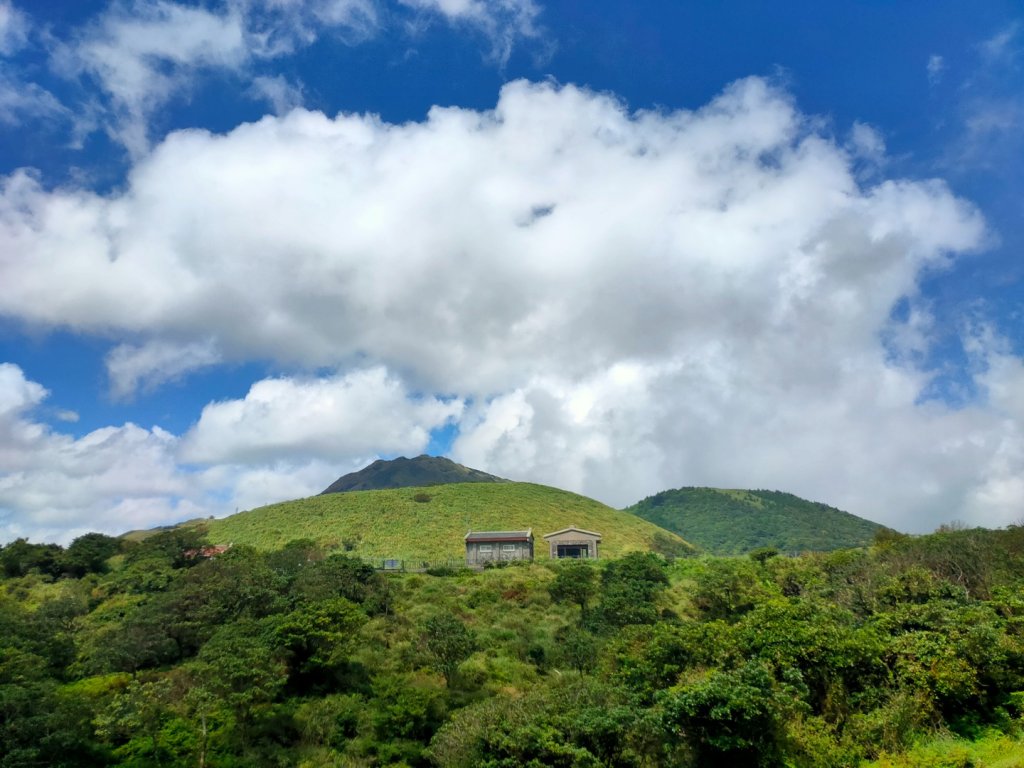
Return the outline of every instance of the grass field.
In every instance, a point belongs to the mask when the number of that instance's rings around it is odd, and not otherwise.
[[[432,561],[464,558],[463,538],[467,530],[516,530],[532,528],[536,539],[535,549],[538,559],[546,556],[541,535],[573,525],[602,534],[601,556],[615,557],[630,551],[663,551],[675,549],[679,555],[690,548],[681,538],[639,518],[583,496],[545,486],[523,483],[473,483],[374,491],[358,491],[323,495],[261,507],[218,520],[205,521],[209,542],[243,544],[266,550],[277,548],[294,539],[309,538],[329,547],[342,547],[357,556]]]
[[[949,736],[935,738],[921,743],[901,755],[883,757],[876,761],[863,764],[862,768],[1024,768],[1024,742],[1020,738],[997,732],[993,732],[974,741],[970,741]]]

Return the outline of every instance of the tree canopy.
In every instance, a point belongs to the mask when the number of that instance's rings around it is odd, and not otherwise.
[[[934,754],[953,754],[961,765],[1024,759],[1024,528],[1003,531],[947,530],[927,537],[881,536],[873,547],[794,557],[768,551],[750,557],[666,559],[642,552],[599,562],[521,564],[476,572],[454,569],[432,574],[383,573],[354,558],[303,540],[269,553],[241,546],[204,555],[201,532],[167,532],[135,544],[87,534],[65,548],[16,540],[0,552],[0,766],[522,766],[792,766],[931,765]]]

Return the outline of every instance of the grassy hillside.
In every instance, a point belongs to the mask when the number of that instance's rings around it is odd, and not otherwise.
[[[715,554],[741,554],[760,547],[773,547],[782,552],[825,551],[867,545],[882,526],[821,503],[812,502],[788,493],[760,490],[754,491],[688,487],[663,492],[645,499],[625,510],[666,529],[675,532],[698,547]]]
[[[679,555],[691,549],[682,539],[647,522],[580,495],[540,485],[510,482],[455,484],[427,487],[326,494],[272,505],[207,522],[209,542],[244,544],[267,550],[280,547],[292,539],[309,538],[326,545],[343,547],[355,555],[413,560],[459,559],[464,556],[463,538],[468,528],[479,530],[513,530],[533,528],[538,558],[545,556],[541,535],[572,525],[602,533],[601,555],[612,558],[630,551],[652,550]]]

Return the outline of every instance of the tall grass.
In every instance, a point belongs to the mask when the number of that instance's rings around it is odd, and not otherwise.
[[[656,548],[655,535],[684,547],[681,538],[633,515],[618,511],[587,497],[544,486],[525,483],[482,484],[470,483],[374,491],[358,491],[323,495],[266,506],[207,523],[210,543],[246,544],[267,551],[281,546],[293,539],[309,538],[325,546],[341,548],[357,556],[432,561],[463,558],[466,530],[518,530],[532,528],[535,536],[535,554],[539,560],[548,556],[542,535],[573,525],[602,534],[601,556],[615,557],[628,552]]]

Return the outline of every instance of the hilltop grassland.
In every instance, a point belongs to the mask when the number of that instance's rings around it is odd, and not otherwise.
[[[541,535],[571,526],[602,533],[601,557],[616,557],[631,551],[652,551],[675,555],[687,554],[694,549],[681,538],[650,523],[586,497],[538,484],[510,483],[475,483],[326,494],[262,507],[204,523],[209,543],[251,546],[264,551],[280,548],[293,539],[309,539],[326,548],[339,548],[355,556],[421,561],[463,559],[466,530],[534,530],[537,557],[545,556]]]

